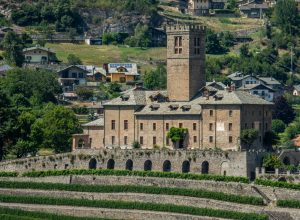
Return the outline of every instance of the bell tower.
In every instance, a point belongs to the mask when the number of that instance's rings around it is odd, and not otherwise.
[[[190,101],[197,93],[200,89],[206,85],[205,76],[205,45],[206,29],[204,26],[192,25],[173,25],[167,27],[167,84],[168,96],[170,101]]]

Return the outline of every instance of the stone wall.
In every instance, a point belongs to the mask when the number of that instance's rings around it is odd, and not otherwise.
[[[126,169],[139,170],[168,171],[176,172],[207,173],[212,174],[234,176],[250,176],[251,172],[254,172],[262,153],[236,152],[226,152],[209,150],[205,151],[197,150],[140,150],[103,149],[99,150],[79,150],[71,153],[36,157],[17,160],[7,161],[0,163],[0,171],[10,171],[25,172],[34,170],[73,169],[86,169],[90,168],[103,169],[109,168],[122,170]],[[167,163],[171,164],[168,169]],[[127,165],[131,163],[131,167]]]

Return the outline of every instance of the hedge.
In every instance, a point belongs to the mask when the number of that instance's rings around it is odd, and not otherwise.
[[[82,217],[78,217],[62,215],[58,215],[49,213],[45,213],[29,211],[25,211],[18,209],[4,208],[0,208],[0,219],[3,220],[17,220],[15,219],[22,220],[52,220],[56,219],[63,220],[110,220],[106,218],[96,218]]]
[[[121,170],[111,170],[107,169],[95,170],[89,169],[91,170],[82,170],[75,169],[71,170],[57,170],[39,171],[35,171],[27,172],[22,175],[25,177],[41,177],[52,176],[75,175],[91,175],[114,176],[138,176],[147,177],[170,178],[182,179],[197,180],[210,180],[214,181],[233,182],[249,183],[249,179],[245,177],[220,176],[216,175],[196,174],[184,173],[162,172],[137,171]]]
[[[17,177],[19,175],[18,172],[0,172],[0,177]]]
[[[282,207],[292,208],[296,208],[300,209],[300,201],[292,200],[278,200],[277,202],[277,206]]]
[[[153,194],[166,195],[187,196],[191,197],[213,199],[217,200],[230,202],[243,204],[258,205],[264,205],[263,199],[258,197],[244,196],[222,193],[224,192],[216,192],[204,190],[197,189],[173,188],[160,187],[150,186],[144,186],[122,185],[86,185],[72,184],[50,183],[45,183],[23,182],[10,182],[0,181],[0,188],[27,189],[55,190],[71,191],[84,192],[107,193],[138,193]]]
[[[246,213],[233,211],[221,210],[206,208],[199,208],[187,206],[183,206],[168,204],[145,203],[139,202],[115,201],[101,200],[73,199],[69,198],[56,198],[46,197],[26,196],[22,196],[0,195],[0,202],[9,203],[35,204],[50,205],[63,205],[70,206],[91,207],[104,208],[115,209],[138,210],[143,210],[161,212],[167,212],[185,214],[200,216],[218,217],[223,218],[231,219],[252,220],[267,220],[269,216],[260,214],[252,213]]]
[[[267,186],[276,187],[291,189],[296,190],[300,190],[300,184],[290,183],[278,181],[267,180],[263,179],[256,179],[255,182],[255,184]]]

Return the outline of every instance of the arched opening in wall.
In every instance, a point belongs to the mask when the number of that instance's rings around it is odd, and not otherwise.
[[[128,170],[132,171],[133,169],[133,162],[130,158],[128,161],[127,159],[126,166],[126,170]]]
[[[290,165],[290,161],[289,157],[285,157],[283,160],[283,163],[286,165]]]
[[[97,165],[97,160],[94,158],[92,158],[89,162],[89,169],[96,169]]]
[[[58,165],[56,163],[54,166],[54,169],[57,169]]]
[[[144,171],[151,171],[152,169],[152,161],[148,160],[146,162],[145,160],[144,167]]]
[[[201,169],[201,173],[204,174],[208,174],[209,172],[209,163],[206,161],[205,160],[202,164]]]
[[[113,159],[109,159],[107,163],[107,169],[114,169],[115,165],[115,161]]]
[[[84,140],[80,139],[78,142],[77,147],[79,149],[83,149],[85,147],[85,143]]]
[[[184,161],[182,165],[182,173],[189,173],[190,171],[190,162],[188,161]]]
[[[171,162],[168,160],[166,160],[163,164],[163,172],[171,172]]]

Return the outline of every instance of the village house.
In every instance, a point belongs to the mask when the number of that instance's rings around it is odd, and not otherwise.
[[[202,16],[209,15],[209,10],[212,9],[224,9],[225,5],[227,2],[227,0],[188,0],[188,13],[194,15]]]
[[[63,92],[67,92],[74,91],[76,87],[76,86],[85,85],[86,83],[86,77],[89,72],[85,69],[79,66],[75,65],[71,65],[71,66],[65,68],[57,72],[58,76],[58,80],[61,86],[62,86]]]
[[[73,139],[73,150],[88,146],[93,149],[97,148],[131,148],[134,142],[138,143],[142,149],[164,148],[179,149],[218,149],[236,151],[254,149],[262,149],[266,147],[263,141],[265,134],[271,130],[272,114],[272,103],[244,91],[236,91],[233,86],[220,90],[211,86],[206,86],[205,75],[205,38],[206,28],[202,26],[186,25],[167,26],[168,43],[167,50],[167,91],[150,91],[138,86],[125,92],[119,97],[104,103],[104,114],[102,127],[98,131],[97,135],[92,134],[88,135],[86,128],[83,135],[75,135]],[[252,128],[258,130],[258,137],[250,147],[240,142],[241,131]],[[186,129],[184,134],[179,141],[174,142],[167,136],[172,127]],[[96,142],[98,145],[89,145]]]
[[[266,100],[272,102],[274,101],[274,97],[275,91],[271,88],[263,84],[244,84],[244,86],[240,87],[239,90],[246,91],[253,95],[257,95]]]
[[[52,49],[39,46],[38,44],[37,46],[23,49],[23,53],[25,57],[25,62],[29,64],[46,64],[57,63],[59,62],[56,56],[56,54]]]
[[[112,82],[117,82],[124,83],[130,81],[135,81],[140,74],[138,73],[138,69],[137,64],[131,63],[110,63],[108,64],[104,64],[103,67],[106,71],[106,77],[107,81]]]
[[[249,2],[251,3],[244,4],[239,7],[242,15],[243,15],[249,18],[260,18],[260,19],[264,18],[264,17],[266,13],[269,8],[269,4],[265,3],[266,2],[260,3],[256,3],[255,1],[253,2]]]
[[[284,91],[284,86],[277,80],[272,77],[264,77],[248,75],[242,75],[244,74],[240,72],[236,72],[232,74],[228,76],[228,77],[235,86],[237,88],[241,88],[241,89],[249,91],[250,89],[254,94],[254,91],[256,95],[261,94],[262,97],[266,97],[269,102],[272,98],[272,101],[277,97],[282,95]],[[259,87],[253,88],[259,84],[263,84],[267,87]],[[266,95],[266,91],[268,94],[270,95]]]

